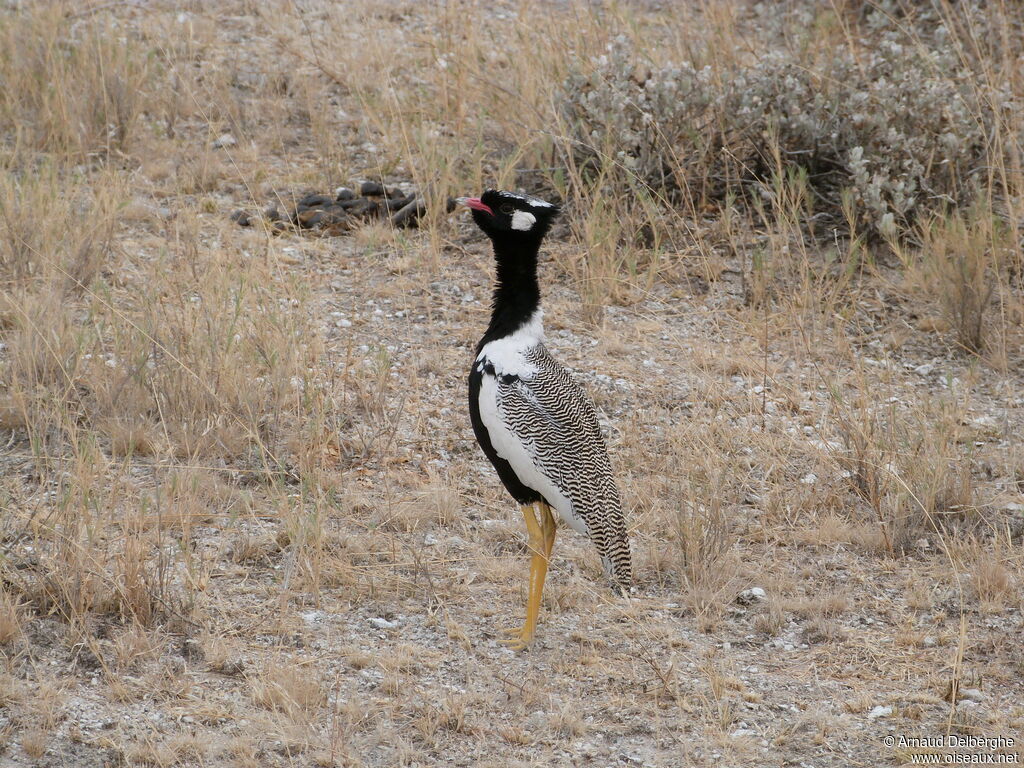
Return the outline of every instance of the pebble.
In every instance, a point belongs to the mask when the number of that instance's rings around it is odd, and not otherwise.
[[[760,587],[754,587],[740,592],[736,599],[737,602],[741,604],[751,604],[757,602],[762,602],[767,599],[767,595],[764,589]]]

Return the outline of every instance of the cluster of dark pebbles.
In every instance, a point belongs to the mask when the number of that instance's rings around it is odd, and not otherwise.
[[[281,232],[291,229],[312,230],[326,236],[336,236],[346,233],[359,223],[371,220],[389,220],[392,226],[399,228],[417,227],[419,217],[426,211],[426,203],[422,195],[413,192],[406,194],[396,187],[388,188],[378,182],[366,181],[359,186],[358,194],[348,187],[339,187],[333,195],[310,194],[298,200],[283,213],[276,204],[272,204],[259,213],[237,210],[230,219],[247,228],[262,220],[274,231]],[[455,210],[455,200],[448,198],[447,211]]]

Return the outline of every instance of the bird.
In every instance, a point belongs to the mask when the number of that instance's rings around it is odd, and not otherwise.
[[[502,642],[522,651],[534,641],[542,593],[556,533],[556,517],[595,544],[606,574],[620,591],[627,592],[632,580],[632,563],[623,506],[593,402],[568,371],[546,350],[537,269],[541,243],[561,208],[538,197],[490,188],[479,197],[459,197],[456,202],[470,209],[474,222],[491,240],[497,268],[490,321],[475,350],[468,381],[470,418],[476,439],[510,495],[519,504],[527,529],[531,559],[525,622],[520,626],[503,631],[510,636]]]

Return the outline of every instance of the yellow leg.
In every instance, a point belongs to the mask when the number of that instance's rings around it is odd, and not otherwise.
[[[513,636],[503,641],[517,650],[525,648],[533,639],[538,618],[544,583],[556,532],[556,525],[549,506],[541,502],[530,505],[523,505],[521,509],[527,528],[531,553],[531,562],[526,617],[524,624],[520,627],[505,631]]]
[[[556,522],[551,509],[548,505],[542,502],[538,502],[535,506],[541,519],[542,534],[544,545],[544,554],[547,562],[550,562],[550,556],[552,551],[556,533]]]

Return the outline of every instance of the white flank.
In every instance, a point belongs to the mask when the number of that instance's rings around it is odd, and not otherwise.
[[[524,211],[516,210],[512,216],[511,225],[512,230],[527,231],[531,230],[536,221],[536,217],[532,214]]]
[[[485,374],[482,379],[479,395],[480,418],[488,432],[493,448],[500,457],[508,461],[521,483],[541,494],[567,524],[575,530],[587,536],[588,531],[583,520],[574,514],[571,502],[535,464],[532,446],[525,444],[507,428],[498,401],[498,383],[496,377]]]
[[[536,372],[536,368],[526,360],[525,353],[544,340],[542,309],[537,308],[526,323],[509,336],[489,342],[480,351],[477,360],[487,359],[493,366],[497,375],[514,375],[523,378],[531,378]]]

